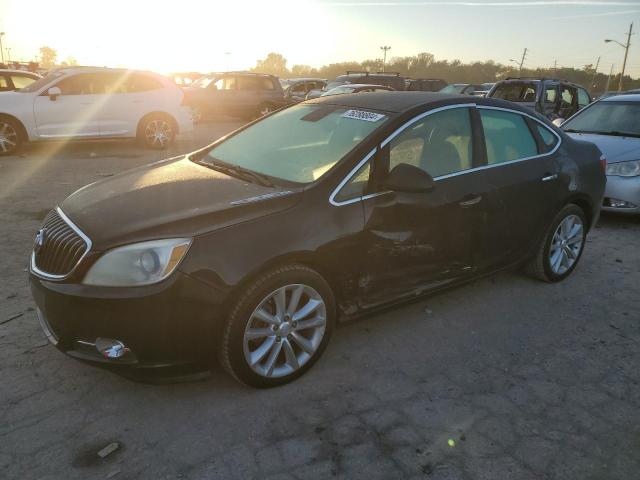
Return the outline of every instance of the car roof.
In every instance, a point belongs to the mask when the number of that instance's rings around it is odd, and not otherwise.
[[[385,85],[372,84],[360,83],[355,83],[351,84],[345,84],[335,88],[380,88],[384,89],[389,88],[391,88]]]
[[[631,94],[616,94],[601,99],[600,101],[605,102],[640,102],[640,93],[633,93]]]
[[[159,77],[164,77],[157,73],[149,71],[131,69],[121,68],[102,67],[88,66],[73,66],[71,67],[62,67],[50,70],[50,72],[73,73],[98,73],[102,72],[121,73],[129,72],[142,73],[152,75]]]
[[[0,73],[22,74],[27,75],[32,75],[39,76],[37,73],[23,70],[15,69],[0,69]]]
[[[473,97],[466,95],[447,94],[436,92],[408,91],[381,91],[370,93],[366,95],[358,94],[349,94],[326,96],[304,102],[308,104],[318,104],[323,103],[353,108],[360,108],[378,110],[394,113],[403,113],[421,107],[454,105],[455,104],[474,104],[500,107],[522,112],[532,116],[531,110],[513,103],[498,99],[479,97]]]
[[[316,77],[301,77],[297,78],[291,78],[281,79],[284,81],[293,82],[314,81],[325,81],[327,80],[322,78]]]

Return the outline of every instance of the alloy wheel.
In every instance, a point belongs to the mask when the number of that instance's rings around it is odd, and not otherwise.
[[[295,372],[311,359],[318,349],[325,334],[327,318],[327,310],[324,300],[314,288],[303,284],[290,284],[277,289],[265,297],[253,312],[246,326],[243,341],[244,358],[253,371],[264,377],[274,378],[289,375]]]
[[[558,275],[562,275],[572,268],[578,259],[581,251],[584,239],[584,226],[580,217],[576,215],[568,215],[559,224],[553,236],[549,253],[549,260],[550,266],[553,272]]]
[[[0,122],[0,152],[4,153],[8,153],[16,149],[18,144],[18,134],[14,127],[10,123],[4,122]]]
[[[167,146],[172,137],[172,129],[170,124],[166,120],[156,119],[147,124],[145,128],[145,136],[148,144],[154,147],[159,147],[163,148]]]

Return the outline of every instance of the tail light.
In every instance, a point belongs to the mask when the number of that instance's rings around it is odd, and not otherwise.
[[[604,174],[605,172],[606,174],[607,164],[607,160],[605,156],[603,155],[601,155],[600,160],[600,164]]]

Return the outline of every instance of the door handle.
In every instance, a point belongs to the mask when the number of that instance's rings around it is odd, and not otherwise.
[[[463,201],[459,202],[459,205],[464,208],[467,207],[472,206],[479,203],[482,199],[482,195],[468,195],[466,196],[465,196]]]
[[[545,175],[541,180],[543,182],[547,182],[555,180],[558,178],[558,174],[553,174],[549,175]]]

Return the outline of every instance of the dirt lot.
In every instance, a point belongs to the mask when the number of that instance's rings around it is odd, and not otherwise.
[[[205,381],[167,385],[142,385],[67,358],[48,344],[36,321],[26,279],[26,266],[33,236],[46,212],[80,186],[131,167],[198,147],[235,127],[233,123],[201,125],[194,134],[181,140],[171,152],[148,152],[132,144],[113,143],[31,146],[22,157],[0,159],[0,265],[3,276],[0,286],[0,479],[171,479],[291,478],[393,479],[399,478],[512,480],[529,479],[640,479],[640,220],[604,217],[591,235],[580,266],[570,279],[558,285],[544,285],[516,273],[503,274],[341,327],[323,357],[309,374],[291,385],[263,392],[240,387],[218,368]],[[96,452],[115,441],[120,447],[102,460]]]

